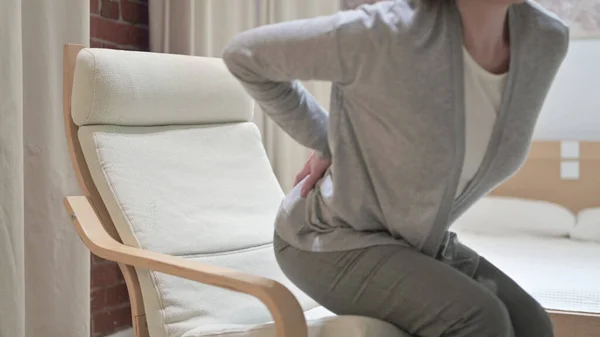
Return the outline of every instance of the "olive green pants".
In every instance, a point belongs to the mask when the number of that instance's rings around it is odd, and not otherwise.
[[[331,311],[339,315],[358,315],[376,318],[390,322],[410,334],[419,337],[553,337],[553,329],[549,316],[537,302],[510,278],[482,257],[477,256],[477,263],[469,263],[469,259],[462,259],[458,264],[442,262],[444,258],[434,259],[409,248],[398,245],[376,246],[362,249],[339,252],[309,252],[296,249],[275,235],[274,244],[277,261],[287,277],[309,296]],[[455,250],[459,252],[471,252],[466,246]]]

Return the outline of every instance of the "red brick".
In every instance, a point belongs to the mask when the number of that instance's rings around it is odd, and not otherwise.
[[[90,0],[90,12],[93,14],[99,14],[100,11],[99,0]]]
[[[123,328],[131,325],[131,310],[129,306],[125,306],[123,307],[109,310],[105,312],[98,313],[92,316],[93,335],[102,334],[106,334],[114,332]]]
[[[92,314],[105,309],[106,305],[106,291],[103,289],[98,289],[91,292],[91,297],[90,295],[91,301],[90,306]]]
[[[121,14],[122,20],[129,22],[136,23],[134,24],[148,25],[148,18],[149,14],[147,5],[138,2],[134,2],[130,0],[121,0]]]
[[[117,2],[113,0],[102,0],[101,5],[101,10],[100,12],[102,17],[104,17],[110,19],[119,20],[120,16],[119,2]]]
[[[111,21],[100,17],[92,16],[90,21],[91,21],[90,31],[92,37],[121,46],[135,46],[142,47],[139,49],[147,48],[149,36],[148,29],[137,27],[130,25]]]
[[[129,298],[126,284],[123,283],[116,286],[106,289],[106,307],[113,307],[125,304],[129,304]]]
[[[119,277],[118,273],[120,272],[116,264],[100,264],[102,265],[93,266],[91,276],[91,288],[94,289],[102,287],[113,286],[119,283]]]

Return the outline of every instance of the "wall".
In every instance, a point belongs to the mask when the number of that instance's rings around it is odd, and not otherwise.
[[[540,0],[540,3],[558,14],[571,28],[571,42],[568,54],[556,78],[543,108],[537,128],[535,137],[539,140],[587,140],[600,141],[600,99],[597,92],[600,87],[600,67],[597,62],[600,58],[600,0]]]
[[[91,38],[90,47],[148,51],[149,46],[148,19],[148,7],[147,0],[90,0],[90,30]],[[131,318],[128,294],[122,275],[117,265],[93,256],[91,263],[91,337],[98,337],[106,336],[114,332],[122,330],[131,326]]]
[[[600,66],[598,62],[600,58],[600,39],[576,39],[571,42],[568,54],[553,84],[543,108],[538,123],[535,136],[536,140],[587,140],[600,141],[600,98],[598,94],[598,88],[600,88]]]
[[[573,37],[578,38],[600,38],[600,2],[597,0],[538,0],[538,2],[556,14],[570,26]]]

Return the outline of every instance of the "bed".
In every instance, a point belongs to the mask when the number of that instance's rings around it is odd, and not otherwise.
[[[472,247],[503,270],[529,292],[551,313],[556,329],[556,337],[600,337],[600,142],[547,142],[534,142],[526,163],[516,175],[501,185],[457,220],[452,229],[458,233],[461,241]]]

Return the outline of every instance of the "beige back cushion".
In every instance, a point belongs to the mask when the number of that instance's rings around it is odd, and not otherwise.
[[[271,245],[274,218],[282,197],[282,191],[272,172],[256,126],[249,122],[252,106],[243,92],[218,61],[200,58],[186,63],[189,76],[204,72],[213,72],[211,79],[217,79],[228,96],[215,96],[214,90],[203,90],[211,84],[197,81],[195,90],[153,83],[157,80],[153,72],[167,71],[175,60],[169,55],[154,54],[153,67],[146,72],[129,68],[145,67],[148,63],[128,61],[120,64],[123,59],[149,56],[143,53],[123,53],[117,58],[104,58],[109,65],[88,61],[78,62],[74,96],[104,97],[102,105],[88,99],[89,105],[73,105],[73,116],[88,116],[79,120],[79,139],[91,174],[124,243],[150,250],[179,256],[204,263],[232,268],[266,276],[280,281],[292,289],[307,310],[317,305],[289,282],[277,266]],[[248,296],[144,270],[137,270],[142,290],[149,328],[152,337],[177,336],[204,325],[264,323],[271,320],[269,313],[260,302]],[[147,96],[146,90],[151,90],[165,101],[156,102],[163,112],[140,101],[143,112],[132,102]],[[80,70],[91,66],[114,70],[116,79],[112,80],[110,71],[104,73],[105,80],[98,82],[81,75],[93,76],[98,71]],[[110,100],[111,96],[127,105],[132,112],[126,111]],[[188,90],[189,99],[180,93],[169,94],[173,90]],[[105,53],[99,50],[86,50],[85,53]],[[181,105],[173,112],[167,107]],[[125,125],[112,125],[118,119]],[[186,109],[184,101],[195,107]],[[161,65],[159,61],[163,57],[166,64]],[[128,82],[124,88],[121,81]]]
[[[198,124],[247,121],[252,117],[253,102],[233,76],[229,75],[221,59],[180,55],[138,52],[91,48],[82,50],[78,55],[74,78],[74,90],[72,98],[72,118],[77,125],[109,124],[114,125],[132,126]]]

